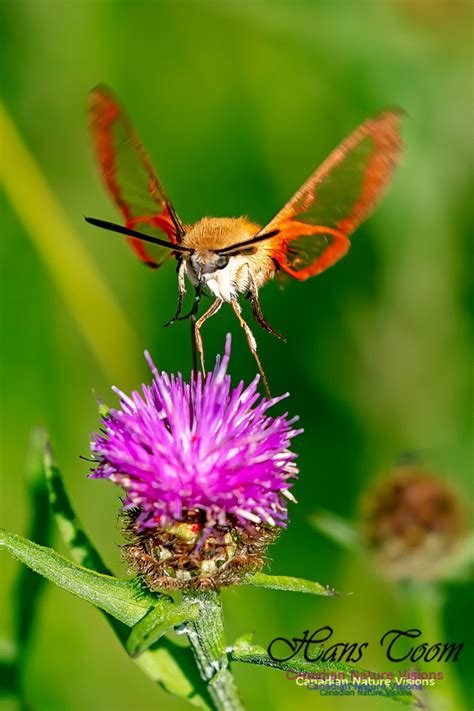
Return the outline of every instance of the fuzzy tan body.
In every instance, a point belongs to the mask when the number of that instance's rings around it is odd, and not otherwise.
[[[250,290],[252,278],[256,287],[259,288],[274,276],[275,265],[271,257],[271,247],[268,241],[253,245],[247,252],[230,257],[227,265],[223,268],[215,268],[216,260],[216,250],[239,244],[254,237],[260,231],[260,226],[249,221],[246,217],[232,218],[213,218],[205,217],[191,227],[183,238],[181,245],[195,249],[193,260],[187,260],[186,273],[193,285],[197,285],[199,278],[196,268],[200,271],[202,279],[215,297],[228,303],[239,294],[245,294]]]

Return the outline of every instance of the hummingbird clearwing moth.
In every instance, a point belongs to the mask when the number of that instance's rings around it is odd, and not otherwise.
[[[249,347],[256,360],[267,394],[268,384],[257,353],[256,341],[241,312],[240,295],[249,296],[254,318],[264,329],[281,338],[266,321],[259,304],[259,290],[279,270],[300,281],[323,272],[344,256],[350,247],[349,237],[372,211],[391,178],[403,146],[400,134],[400,120],[403,113],[400,109],[387,110],[365,121],[336,148],[269,223],[262,227],[245,218],[204,218],[191,225],[182,223],[162,186],[138,137],[119,103],[109,89],[101,86],[91,91],[89,106],[92,137],[102,177],[124,220],[124,226],[92,218],[86,218],[91,224],[126,235],[131,247],[144,263],[155,269],[170,258],[176,259],[178,267],[178,304],[176,314],[167,325],[191,316],[196,368],[196,348],[204,371],[204,358],[201,329],[205,321],[217,312],[224,303],[230,303],[245,333]],[[181,316],[187,277],[195,288],[196,293],[191,313]],[[199,303],[204,286],[215,299],[205,313],[198,318]]]

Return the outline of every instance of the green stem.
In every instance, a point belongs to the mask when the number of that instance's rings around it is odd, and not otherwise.
[[[196,662],[202,678],[208,685],[208,691],[218,711],[244,711],[233,676],[230,671],[224,636],[222,606],[218,594],[214,592],[184,593],[183,597],[188,601],[198,603],[200,610],[200,614],[197,619],[187,624],[184,628],[194,652]]]
[[[423,634],[422,639],[431,645],[444,640],[442,616],[442,611],[444,600],[442,592],[435,583],[410,583],[403,588],[403,599],[405,610],[410,619]],[[459,711],[467,707],[458,683],[455,670],[451,667],[444,672],[443,679],[432,688],[426,688],[425,692],[433,705],[433,708],[439,708],[445,711]],[[422,671],[431,670],[432,666],[426,670],[420,665]]]

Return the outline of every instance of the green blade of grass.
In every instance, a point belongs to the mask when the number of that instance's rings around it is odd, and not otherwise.
[[[362,544],[359,533],[354,525],[340,516],[332,512],[320,510],[310,516],[309,520],[311,525],[341,547],[349,551],[354,551],[361,548]]]
[[[53,194],[33,157],[22,140],[5,107],[0,103],[0,134],[2,138],[2,159],[0,163],[0,180],[10,201],[49,272],[65,303],[70,310],[81,332],[105,374],[114,381],[124,383],[134,377],[138,381],[138,373],[131,373],[140,350],[137,337],[95,265],[88,255]]]

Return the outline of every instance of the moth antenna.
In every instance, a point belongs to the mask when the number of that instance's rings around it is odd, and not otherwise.
[[[261,235],[257,235],[250,239],[243,242],[226,247],[221,249],[216,249],[212,251],[218,254],[228,254],[232,255],[246,249],[246,248],[262,241],[268,240],[280,233],[280,229],[276,229]]]
[[[177,244],[155,237],[150,236],[127,227],[107,221],[90,217],[85,217],[86,222],[103,229],[115,232],[137,239],[164,247],[176,252],[185,253],[190,253],[194,251],[192,248]]]

